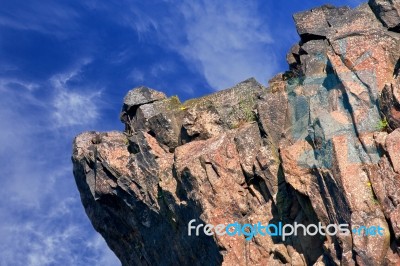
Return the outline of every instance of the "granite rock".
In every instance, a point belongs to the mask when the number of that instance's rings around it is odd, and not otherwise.
[[[124,265],[399,265],[400,237],[400,109],[399,72],[400,42],[397,1],[372,0],[367,4],[362,4],[356,8],[325,6],[293,15],[301,41],[288,52],[289,71],[274,76],[266,87],[251,78],[229,89],[181,103],[177,97],[167,97],[161,92],[142,87],[129,91],[124,100],[120,119],[125,125],[125,132],[85,132],[75,138],[73,152],[74,175],[84,208],[95,229],[101,234]],[[249,241],[245,235],[188,235],[188,223],[194,219],[196,224],[227,224],[237,222],[243,224],[319,224],[349,224],[352,229],[362,226],[381,226],[384,235],[373,237],[364,234],[300,235],[287,237],[254,235]]]

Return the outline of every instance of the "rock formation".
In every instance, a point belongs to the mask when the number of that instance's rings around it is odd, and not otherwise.
[[[85,132],[75,138],[73,152],[74,175],[84,207],[95,229],[101,234],[124,265],[400,265],[400,92],[400,12],[400,2],[396,0],[373,0],[356,8],[325,6],[293,15],[301,41],[292,48],[287,57],[290,70],[273,78],[266,88],[251,78],[232,88],[181,103],[177,97],[166,97],[163,93],[144,87],[131,90],[124,99],[121,118],[126,127],[124,132]],[[188,236],[188,222],[193,219],[198,223],[218,225],[236,222],[243,224],[278,224],[348,224],[352,227],[380,225],[384,230],[384,236],[348,235],[299,235],[286,238],[256,235],[248,242],[244,236],[212,235]]]

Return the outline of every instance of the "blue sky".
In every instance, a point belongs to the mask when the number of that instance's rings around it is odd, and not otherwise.
[[[286,70],[285,54],[298,39],[291,17],[293,13],[327,3],[323,0],[305,1],[249,1],[243,0],[215,1],[211,0],[109,1],[98,2],[93,0],[71,1],[27,1],[1,0],[0,21],[0,157],[2,164],[0,171],[0,265],[119,265],[118,261],[102,239],[92,228],[83,208],[73,179],[70,159],[73,136],[85,130],[107,131],[124,129],[118,119],[123,97],[129,89],[139,85],[144,85],[163,91],[169,96],[177,95],[183,100],[226,88],[252,76],[264,84],[275,74]],[[331,4],[356,6],[360,0],[330,1]]]

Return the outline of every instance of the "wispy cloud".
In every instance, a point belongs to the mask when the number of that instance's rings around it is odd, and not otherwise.
[[[74,79],[78,79],[82,68],[83,67],[92,61],[89,59],[83,59],[81,63],[70,71],[56,75],[50,79],[51,83],[55,89],[55,94],[52,101],[53,111],[52,112],[56,127],[63,127],[94,124],[99,116],[99,109],[101,93],[101,89],[93,89],[79,88],[79,90],[74,90],[69,85]]]
[[[38,2],[30,2],[28,1],[21,5],[15,2],[10,1],[3,6],[2,12],[0,12],[0,26],[10,27],[11,28],[21,30],[30,30],[63,38],[77,29],[77,24],[76,19],[80,16],[76,10],[65,4],[45,0]]]
[[[0,79],[0,89],[4,90],[4,89],[8,88],[19,89],[25,89],[32,92],[33,91],[39,88],[39,85],[33,82],[27,82],[19,80],[15,78],[4,78]]]
[[[84,214],[82,208],[76,208],[81,204],[77,198],[67,198],[58,202],[35,213],[30,213],[30,220],[23,222],[13,219],[8,220],[6,224],[2,221],[0,232],[2,236],[2,240],[0,243],[0,265],[27,265],[32,266],[55,265],[119,265],[118,261],[109,249],[102,238],[98,234],[94,234],[86,230],[86,226],[90,226],[86,220],[83,220]]]
[[[51,180],[47,180],[47,186],[42,185],[43,178],[41,175],[45,169],[45,157],[41,154],[37,154],[37,150],[40,146],[37,142],[46,131],[43,125],[46,125],[46,105],[35,97],[29,88],[23,88],[22,84],[30,82],[20,82],[21,86],[17,88],[9,87],[9,80],[0,80],[0,90],[2,93],[0,100],[0,120],[2,121],[0,131],[0,159],[5,162],[1,170],[0,169],[2,185],[0,191],[4,196],[7,202],[16,207],[37,207],[46,189],[51,184]],[[36,83],[33,87],[39,87]]]
[[[253,76],[263,83],[276,71],[275,57],[270,46],[273,42],[268,27],[261,19],[263,15],[258,10],[257,4],[252,1],[237,0],[222,2],[207,0],[200,1],[183,1],[178,10],[183,15],[183,22],[175,26],[184,29],[185,39],[174,38],[173,31],[178,29],[172,27],[167,29],[166,35],[169,39],[170,47],[182,55],[203,74],[211,86],[216,89],[222,89],[231,86],[240,81]],[[173,4],[180,1],[169,1]]]
[[[203,75],[209,84],[215,89],[222,89],[232,86],[241,81],[250,77],[256,77],[259,81],[264,83],[277,72],[277,62],[273,48],[274,43],[270,29],[272,22],[266,22],[266,15],[261,12],[256,1],[235,0],[222,2],[207,0],[192,1],[182,0],[163,0],[155,9],[154,4],[123,1],[124,9],[117,9],[115,18],[118,23],[130,26],[144,44],[148,43],[155,44],[173,51],[186,60],[186,65],[196,70]],[[101,6],[95,8],[106,9]]]
[[[82,68],[88,64],[89,60],[83,60],[70,70],[54,75],[51,79],[38,82],[8,78],[0,78],[1,105],[0,112],[0,158],[4,163],[0,170],[1,183],[0,190],[3,199],[0,203],[0,265],[29,265],[33,266],[46,265],[120,265],[118,261],[100,236],[94,232],[84,212],[73,179],[70,160],[71,141],[73,136],[95,122],[101,111],[101,93],[97,89],[80,88],[77,82],[84,74]]]
[[[142,84],[147,81],[150,80],[159,78],[161,76],[167,75],[176,72],[176,65],[174,62],[170,61],[161,61],[150,66],[146,69],[142,69],[134,68],[130,73],[128,77],[137,84]]]
[[[85,93],[74,92],[70,92],[64,89],[58,89],[53,101],[54,111],[53,115],[57,126],[60,127],[81,125],[92,124],[96,121],[99,115],[98,108],[96,104],[96,100],[100,97],[101,93],[99,91],[95,92]]]
[[[145,80],[145,75],[144,71],[137,69],[139,68],[134,68],[130,73],[128,77],[133,81],[136,83],[138,83],[142,84]]]

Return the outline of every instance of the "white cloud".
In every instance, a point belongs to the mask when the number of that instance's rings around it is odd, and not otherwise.
[[[202,71],[209,84],[216,89],[224,89],[250,77],[255,77],[263,83],[274,74],[276,66],[274,55],[270,50],[272,39],[266,25],[261,22],[262,14],[258,11],[256,3],[249,1],[237,0],[221,2],[208,0],[200,1],[185,1],[180,6],[179,10],[183,16],[185,22],[177,27],[182,27],[186,35],[186,42],[169,39],[172,48],[183,55],[188,61],[196,66],[198,70]],[[174,36],[170,31],[166,36]]]
[[[35,83],[31,82],[26,82],[13,78],[2,78],[4,79],[0,79],[0,90],[5,90],[6,88],[13,87],[17,87],[25,89],[32,92],[33,91],[39,88],[39,85]]]
[[[101,90],[88,90],[81,87],[79,91],[73,90],[69,87],[69,82],[79,78],[81,73],[81,69],[92,61],[89,59],[85,58],[71,70],[67,72],[58,74],[54,76],[50,79],[52,84],[55,89],[55,94],[52,101],[54,122],[56,127],[62,127],[94,124],[99,116],[99,107],[101,94]]]
[[[68,126],[72,126],[88,124],[93,124],[97,119],[99,114],[98,107],[96,104],[96,99],[100,98],[101,92],[92,92],[88,94],[81,93],[75,92],[70,92],[65,89],[59,89],[53,101],[54,111],[53,115],[57,126],[61,127]]]
[[[171,61],[167,61],[163,62],[160,62],[151,66],[150,73],[152,77],[157,77],[161,75],[163,73],[169,73],[174,72],[175,68],[176,68],[175,64]]]
[[[0,159],[3,163],[0,172],[0,193],[3,199],[0,204],[0,265],[117,265],[121,265],[101,237],[91,227],[90,223],[84,212],[73,178],[70,159],[71,143],[72,137],[94,122],[100,113],[100,92],[84,88],[78,91],[76,85],[84,73],[81,69],[91,60],[84,60],[69,71],[54,76],[51,80],[38,83],[22,80],[16,80],[4,78],[0,79],[0,107]],[[55,95],[48,94],[49,89]],[[72,126],[67,129],[60,126]]]
[[[8,217],[7,222],[1,221],[0,231],[2,238],[0,242],[0,265],[21,265],[35,266],[58,265],[121,265],[114,254],[110,251],[105,242],[99,234],[94,234],[87,230],[88,222],[82,219],[86,219],[78,199],[67,198],[40,210],[35,213],[30,213],[30,220],[22,223],[14,218]]]
[[[3,165],[0,171],[1,181],[0,191],[11,205],[19,208],[22,206],[32,208],[37,208],[44,192],[51,184],[51,179],[46,180],[46,186],[43,185],[43,170],[46,169],[44,154],[36,151],[44,148],[37,144],[38,136],[45,134],[46,129],[42,127],[46,117],[44,111],[46,106],[34,97],[31,91],[25,88],[13,89],[6,88],[9,83],[7,80],[0,80],[0,89],[2,96],[0,99],[0,119],[2,122],[0,128],[0,157],[3,162]],[[52,172],[47,169],[48,173]],[[33,87],[37,87],[36,83]]]
[[[135,32],[143,43],[157,44],[161,47],[171,49],[180,55],[187,61],[187,65],[191,66],[204,76],[208,83],[215,89],[224,89],[248,78],[253,77],[264,83],[277,72],[277,61],[272,49],[273,40],[269,28],[270,24],[266,23],[265,14],[261,12],[256,2],[241,0],[220,1],[206,0],[191,1],[187,0],[164,0],[156,7],[150,2],[125,1],[125,0],[113,11],[112,15],[117,23],[130,26]],[[94,9],[107,10],[107,6],[88,2],[87,5]],[[115,62],[120,62],[127,55],[129,49],[122,54],[122,59],[120,55],[115,55]],[[141,81],[141,75],[135,77],[136,71],[129,76],[135,80]],[[150,69],[149,73],[156,76],[152,71]]]

